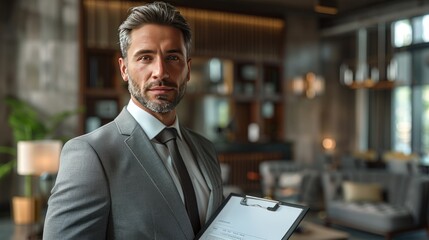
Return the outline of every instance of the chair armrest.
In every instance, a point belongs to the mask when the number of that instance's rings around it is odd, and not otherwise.
[[[411,211],[414,219],[417,224],[423,224],[428,222],[428,216],[429,194],[429,178],[420,176],[416,175],[418,176],[413,177],[410,182],[410,186],[408,190],[405,202],[406,207]]]
[[[339,183],[341,186],[342,178],[343,178],[341,173],[339,172],[324,172],[321,177],[322,182],[322,186],[325,202],[325,204],[329,204],[332,201],[338,197],[338,191]]]

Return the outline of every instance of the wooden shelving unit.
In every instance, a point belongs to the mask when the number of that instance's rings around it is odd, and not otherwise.
[[[83,133],[89,132],[113,120],[128,100],[127,93],[127,86],[120,76],[118,61],[120,56],[119,47],[117,44],[117,31],[120,21],[125,15],[123,9],[131,6],[131,3],[117,1],[81,0],[80,3],[80,29],[79,33],[80,39],[80,105],[85,106],[85,111],[80,117],[80,132]]]
[[[283,30],[282,20],[256,17],[183,8],[181,10],[192,26],[194,31],[193,62],[200,62],[200,69],[198,64],[193,64],[192,72],[200,72],[195,80],[199,82],[196,86],[189,86],[187,97],[191,105],[203,102],[206,98],[215,97],[228,104],[228,118],[232,125],[227,140],[234,142],[249,142],[249,124],[256,124],[259,128],[260,137],[257,142],[279,141],[283,139],[284,121],[284,91],[282,77],[281,58],[278,54]],[[117,35],[117,28],[126,16],[127,9],[141,3],[134,1],[81,0],[81,26],[80,30],[81,70],[80,104],[86,107],[86,112],[81,117],[81,132],[85,133],[112,120],[126,103],[129,99],[126,83],[122,81],[117,60],[120,56]],[[205,74],[207,67],[204,62],[214,58],[220,58],[223,63],[221,84],[211,82]],[[203,26],[215,27],[225,30],[216,34],[217,42],[205,36],[211,32]],[[193,111],[198,111],[205,107],[201,106],[188,106]],[[241,37],[249,38],[253,41],[241,41]],[[198,120],[189,120],[191,127]],[[269,43],[263,44],[264,39],[270,39]]]

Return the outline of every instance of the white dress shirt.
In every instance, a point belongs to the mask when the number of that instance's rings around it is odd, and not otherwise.
[[[170,126],[166,126],[156,118],[149,113],[139,107],[130,99],[127,109],[143,129],[153,144],[160,157],[164,162],[175,184],[177,189],[181,196],[183,202],[185,201],[179,179],[173,168],[172,160],[167,147],[163,144],[157,142],[155,138],[165,127],[172,127],[176,129],[178,133],[178,137],[176,141],[181,155],[188,171],[195,190],[197,201],[199,214],[202,225],[205,223],[207,208],[208,208],[209,190],[207,185],[197,165],[193,155],[188,145],[183,138],[179,126],[179,121],[177,115],[175,122]]]

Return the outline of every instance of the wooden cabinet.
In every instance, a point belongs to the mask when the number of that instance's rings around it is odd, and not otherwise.
[[[80,132],[83,133],[89,132],[114,119],[129,99],[127,92],[127,86],[120,76],[118,61],[120,56],[119,47],[117,43],[117,29],[121,19],[125,14],[121,9],[129,6],[129,3],[122,3],[113,1],[109,3],[105,1],[91,0],[80,0],[80,29],[79,33],[80,51],[80,95],[79,100],[81,105],[85,107],[85,111],[80,117]]]
[[[269,63],[256,63],[236,64],[235,73],[235,89],[233,97],[235,101],[233,111],[235,114],[235,124],[237,127],[237,133],[236,140],[242,142],[250,141],[263,142],[278,140],[282,139],[283,127],[283,102],[281,80],[281,72],[280,68],[277,64]]]
[[[220,162],[229,166],[230,170],[227,183],[238,187],[246,193],[251,194],[258,194],[261,190],[261,178],[259,170],[259,166],[261,162],[273,160],[282,160],[286,161],[293,160],[293,144],[290,142],[281,142],[275,143],[271,142],[266,144],[256,143],[217,143],[216,148],[219,153],[218,158]]]
[[[282,74],[280,65],[278,63],[206,58],[198,58],[193,64],[190,84],[188,90],[187,100],[185,104],[189,107],[180,112],[181,119],[188,125],[203,133],[214,141],[225,140],[232,142],[260,142],[279,141],[283,139],[284,113],[284,96],[281,78]],[[213,60],[220,61],[221,69],[220,79],[212,80],[211,65]],[[204,123],[195,124],[200,119],[207,119]]]
[[[82,117],[81,127],[83,132],[89,132],[114,119],[117,115],[125,103],[127,91],[125,82],[122,82],[117,61],[119,54],[117,50],[105,49],[87,48],[85,52],[84,69],[81,80],[81,102],[85,107],[85,112]]]

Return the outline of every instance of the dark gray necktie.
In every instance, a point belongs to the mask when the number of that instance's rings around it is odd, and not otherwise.
[[[197,234],[200,229],[200,222],[199,218],[197,202],[195,192],[192,183],[191,179],[179,151],[176,140],[177,136],[177,130],[174,128],[165,128],[154,138],[158,141],[166,145],[168,149],[172,159],[173,166],[179,178],[184,196],[186,208],[193,227],[194,233]]]

